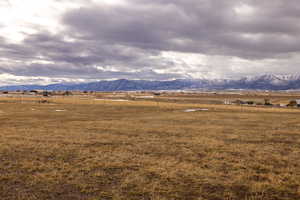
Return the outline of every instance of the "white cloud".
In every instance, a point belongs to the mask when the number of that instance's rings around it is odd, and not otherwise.
[[[234,10],[237,15],[244,16],[248,16],[248,17],[254,14],[255,12],[255,8],[252,6],[248,4],[242,3],[241,3],[235,7],[234,6]]]
[[[0,84],[1,86],[6,85],[15,85],[32,84],[45,85],[57,83],[68,83],[73,82],[80,83],[89,82],[85,79],[75,78],[53,78],[42,76],[18,76],[10,74],[4,73],[2,74],[0,74]],[[96,79],[92,79],[88,81],[96,81]]]
[[[47,0],[8,0],[7,3],[0,4],[0,23],[3,27],[0,30],[0,34],[10,41],[15,42],[19,42],[25,38],[26,34],[30,34],[37,33],[42,30],[46,30],[53,33],[57,33],[63,29],[62,25],[60,23],[59,18],[66,10],[74,8],[79,8],[80,4],[73,3],[61,1]]]
[[[94,3],[97,4],[104,4],[113,6],[118,5],[125,5],[129,3],[125,0],[90,0]]]
[[[225,1],[211,0],[201,0],[201,5],[195,0],[159,0],[153,1],[139,0],[0,0],[0,69],[2,85],[7,79],[7,83],[43,82],[48,83],[63,80],[62,76],[68,75],[68,80],[97,80],[94,71],[99,73],[99,79],[126,78],[145,78],[153,79],[154,75],[169,74],[165,78],[176,77],[209,78],[235,78],[248,75],[256,75],[264,73],[286,74],[299,72],[300,58],[299,54],[300,34],[300,26],[296,25],[299,20],[299,2],[291,0],[289,4],[282,0],[271,1],[267,0],[256,1],[236,0]]]

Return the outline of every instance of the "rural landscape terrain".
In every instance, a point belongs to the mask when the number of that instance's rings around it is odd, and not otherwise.
[[[142,0],[0,0],[0,200],[300,200],[300,0],[292,0]]]
[[[70,200],[167,200],[171,199],[206,200],[300,200],[300,108],[280,106],[300,97],[298,92],[164,92],[160,93],[146,92],[97,92],[89,93],[75,92],[64,95],[55,94],[49,95],[14,93],[3,94],[0,98],[0,200],[55,200],[59,199]],[[251,105],[239,103],[252,101]],[[271,105],[264,105],[267,98]]]

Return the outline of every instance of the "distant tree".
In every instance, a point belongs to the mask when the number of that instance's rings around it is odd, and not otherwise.
[[[246,103],[249,105],[254,105],[254,101],[247,101]]]
[[[51,103],[47,100],[42,99],[44,100],[39,100],[38,103],[43,103],[41,104],[46,103]]]
[[[290,107],[297,107],[298,105],[297,106],[297,101],[295,100],[291,100],[287,106]]]
[[[62,94],[65,96],[69,96],[72,95],[72,92],[70,91],[66,91]]]
[[[270,99],[264,99],[265,102],[264,105],[272,105],[270,101]]]
[[[47,91],[43,91],[42,94],[44,97],[47,97],[51,95],[51,92]]]

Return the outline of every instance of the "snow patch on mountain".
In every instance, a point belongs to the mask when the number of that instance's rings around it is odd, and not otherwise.
[[[131,80],[123,79],[111,81],[103,81],[87,83],[81,83],[55,84],[43,86],[41,85],[26,85],[8,86],[0,87],[0,90],[78,90],[85,91],[83,90],[96,91],[127,91],[150,90],[180,90],[203,89],[244,89],[267,90],[281,90],[300,89],[300,75],[280,75],[267,74],[259,76],[247,77],[235,80],[229,79],[180,79],[168,81],[158,81],[136,80]]]

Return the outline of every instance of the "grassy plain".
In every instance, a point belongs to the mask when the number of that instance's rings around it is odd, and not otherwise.
[[[245,107],[230,105],[198,104],[196,97],[184,97],[184,100],[176,102],[170,101],[159,102],[165,97],[144,101],[125,101],[95,100],[90,97],[67,97],[49,98],[49,104],[38,104],[36,98],[14,98],[0,97],[0,200],[58,200],[109,200],[167,200],[172,199],[205,200],[300,200],[300,110],[285,108]],[[184,112],[184,109],[207,108],[209,111]],[[204,100],[211,98],[205,95]],[[193,98],[193,101],[185,100],[189,98]]]

